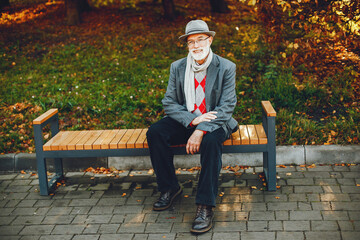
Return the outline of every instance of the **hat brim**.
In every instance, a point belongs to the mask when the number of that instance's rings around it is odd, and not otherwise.
[[[191,35],[198,34],[204,34],[214,37],[216,33],[217,32],[211,31],[196,31],[186,34],[180,36],[179,39],[182,40],[186,40],[187,37]]]

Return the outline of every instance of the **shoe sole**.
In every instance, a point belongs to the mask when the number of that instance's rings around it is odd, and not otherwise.
[[[200,230],[190,229],[190,232],[198,234],[204,233],[209,231],[213,226],[213,222],[211,222],[210,226],[206,228]]]
[[[171,207],[172,204],[176,197],[180,195],[182,192],[182,188],[180,187],[178,192],[170,199],[170,201],[169,205],[166,206],[161,208],[157,208],[153,207],[153,210],[156,211],[160,211],[165,210]]]

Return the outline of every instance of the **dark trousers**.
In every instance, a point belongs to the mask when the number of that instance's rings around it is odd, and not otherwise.
[[[188,129],[176,121],[169,117],[166,117],[150,126],[147,133],[147,139],[149,147],[151,160],[157,179],[158,189],[160,192],[164,192],[174,189],[178,189],[179,186],[174,167],[173,160],[174,155],[170,145],[186,144],[188,139],[194,131],[195,128]],[[220,128],[210,133],[210,132],[204,135],[200,148],[200,157],[201,169],[196,198],[196,203],[214,206],[216,205],[216,198],[218,191],[218,181],[219,175],[222,165],[222,145],[226,138],[225,131],[221,128]]]

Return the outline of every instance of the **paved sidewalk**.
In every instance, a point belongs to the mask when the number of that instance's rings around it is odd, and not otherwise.
[[[181,171],[178,176],[185,190],[172,209],[161,212],[152,212],[152,203],[157,197],[155,177],[146,171],[122,172],[117,177],[90,173],[74,172],[66,173],[66,186],[60,186],[52,196],[40,196],[38,192],[38,179],[30,174],[0,174],[0,239],[38,239],[45,240],[58,239],[87,240],[98,239],[102,240],[109,239],[213,239],[272,240],[323,239],[330,240],[334,239],[349,240],[359,239],[360,233],[360,165],[342,166],[326,166],[307,167],[289,166],[285,168],[278,168],[278,192],[267,192],[263,190],[263,183],[258,173],[263,169],[258,167],[247,169],[239,175],[223,170],[219,190],[218,204],[215,213],[215,226],[210,232],[198,236],[190,234],[189,231],[195,210],[194,199],[198,172]]]

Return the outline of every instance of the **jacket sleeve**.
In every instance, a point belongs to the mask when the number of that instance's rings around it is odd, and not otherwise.
[[[212,111],[216,111],[217,118],[209,122],[202,122],[195,128],[201,130],[211,132],[221,127],[228,122],[231,118],[236,105],[237,100],[235,88],[236,65],[232,63],[228,69],[224,72],[222,89],[220,99],[217,105]]]
[[[164,97],[162,101],[163,107],[166,115],[181,123],[184,127],[189,128],[192,121],[196,116],[196,115],[188,111],[185,104],[183,97],[180,96],[182,91],[180,88],[180,84],[178,79],[176,79],[176,67],[171,63],[170,71],[170,75],[168,83],[167,90]]]

